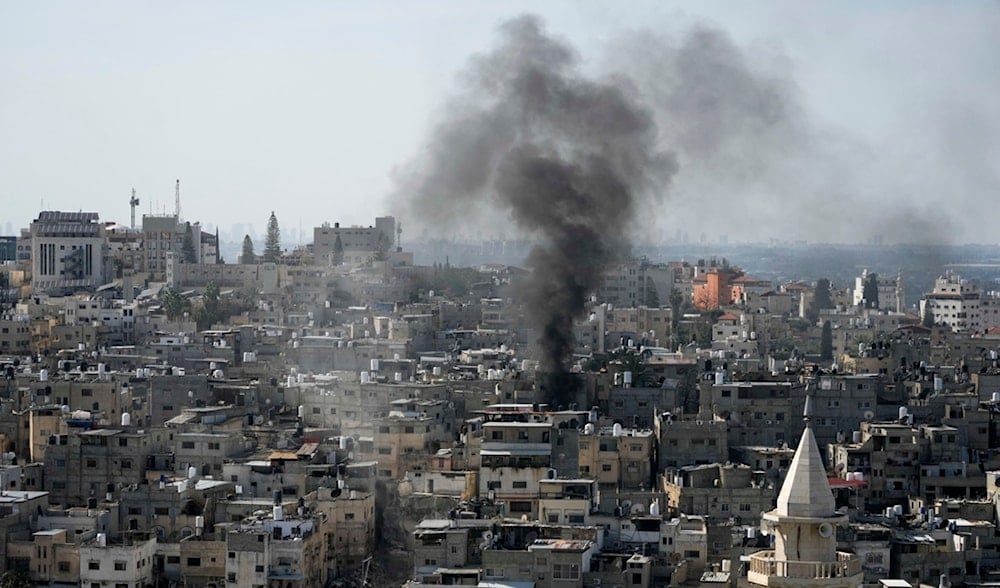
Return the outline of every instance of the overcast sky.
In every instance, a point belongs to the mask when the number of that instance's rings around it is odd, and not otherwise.
[[[828,241],[863,241],[881,229],[893,241],[998,242],[996,217],[1000,207],[1000,7],[998,2],[555,2],[461,2],[0,2],[0,232],[17,231],[44,209],[97,211],[102,219],[128,222],[130,188],[137,189],[142,214],[174,211],[174,179],[181,179],[182,216],[229,231],[234,223],[251,223],[260,234],[272,209],[287,234],[323,223],[370,224],[376,215],[397,214],[407,228],[410,214],[390,194],[404,192],[396,171],[418,159],[468,58],[491,48],[500,22],[528,11],[541,15],[549,33],[576,48],[582,71],[600,77],[620,70],[634,78],[662,125],[662,145],[679,153],[679,172],[640,229],[652,240],[677,236],[764,240],[772,237]],[[788,110],[777,130],[741,131],[719,151],[702,155],[675,138],[677,110],[660,114],[656,89],[662,75],[649,39],[660,39],[672,51],[699,27],[728,39],[750,72],[775,83]]]

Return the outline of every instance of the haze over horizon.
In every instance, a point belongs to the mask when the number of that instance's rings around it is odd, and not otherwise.
[[[635,234],[639,240],[668,240],[686,232],[690,239],[767,241],[772,238],[818,242],[862,242],[882,233],[887,242],[994,243],[1000,241],[983,217],[993,210],[1000,193],[1000,74],[994,36],[1000,28],[1000,4],[991,1],[950,4],[918,2],[736,5],[724,2],[573,3],[470,3],[440,1],[423,3],[192,3],[137,5],[117,1],[93,5],[0,3],[0,137],[0,230],[25,228],[41,209],[94,211],[103,219],[128,223],[130,188],[142,199],[136,214],[173,212],[174,178],[180,178],[183,217],[227,230],[234,224],[253,224],[260,235],[272,209],[286,231],[336,222],[368,225],[377,215],[396,214],[404,225],[403,241],[417,239],[422,231],[399,197],[401,171],[418,162],[472,58],[489,50],[502,23],[528,11],[538,15],[548,33],[576,50],[582,71],[630,89],[653,111],[663,148],[677,154],[678,170],[669,188],[650,201]],[[487,211],[485,226],[472,223],[467,235],[513,236],[506,214]]]

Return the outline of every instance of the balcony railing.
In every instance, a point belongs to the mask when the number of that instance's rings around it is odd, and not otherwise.
[[[751,555],[750,567],[748,576],[751,581],[759,584],[768,585],[768,578],[818,579],[829,578],[843,578],[862,574],[862,563],[854,554],[843,552],[837,552],[837,560],[830,562],[806,561],[791,561],[775,559],[775,551],[761,551]]]

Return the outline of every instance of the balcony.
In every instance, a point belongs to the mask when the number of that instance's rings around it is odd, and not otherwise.
[[[829,562],[805,561],[791,561],[774,559],[775,551],[769,550],[755,553],[750,556],[750,567],[747,579],[752,583],[765,586],[790,587],[808,584],[806,580],[825,579],[842,579],[842,582],[830,582],[828,586],[859,586],[862,579],[862,562],[853,553],[837,552],[837,561]]]

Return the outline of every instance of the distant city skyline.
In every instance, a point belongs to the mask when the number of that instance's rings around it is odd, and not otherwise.
[[[749,6],[717,2],[549,3],[434,1],[426,3],[332,4],[312,1],[286,7],[262,2],[149,6],[115,2],[84,6],[66,2],[0,5],[0,70],[6,89],[0,96],[0,198],[5,234],[16,234],[44,209],[96,211],[103,219],[128,224],[131,189],[141,198],[136,215],[173,212],[175,179],[181,179],[182,216],[227,231],[235,224],[251,225],[260,236],[272,209],[289,235],[301,225],[303,238],[322,222],[367,225],[378,215],[398,216],[406,242],[428,234],[514,236],[494,211],[483,233],[474,220],[427,229],[402,208],[400,172],[416,162],[471,56],[488,51],[502,22],[525,12],[538,12],[549,33],[576,48],[587,73],[628,75],[656,116],[664,147],[679,154],[679,173],[634,231],[639,240],[674,240],[680,230],[696,240],[740,242],[780,239],[844,243],[868,242],[882,234],[885,242],[997,243],[995,232],[981,217],[1000,193],[1000,66],[995,59],[995,31],[1000,29],[1000,4],[983,2],[952,4],[920,2],[802,4],[782,1]],[[662,81],[701,84],[691,103],[668,103],[678,89],[663,87]],[[725,86],[693,74],[731,74]],[[713,31],[708,43],[691,43],[693,33]],[[760,103],[766,106],[746,125],[743,116]],[[707,103],[710,117],[692,123]]]

